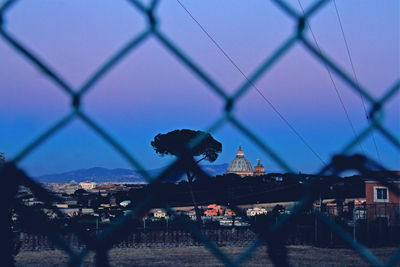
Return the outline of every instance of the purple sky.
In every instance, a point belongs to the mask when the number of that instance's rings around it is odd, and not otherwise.
[[[225,103],[152,36],[102,78],[83,99],[83,110],[120,142],[148,169],[165,166],[171,158],[160,158],[152,150],[150,142],[157,133],[184,128],[206,130],[221,114]],[[76,0],[20,0],[6,15],[6,29],[55,70],[75,88],[80,87],[96,69],[126,42],[146,27],[146,19],[125,0],[84,1]],[[255,84],[326,162],[352,138],[353,134],[324,65],[309,54],[301,44],[297,44]],[[12,157],[70,110],[70,100],[59,88],[0,38],[0,123],[1,127],[0,150],[5,152],[7,157]],[[253,0],[199,1],[181,0],[182,2],[246,75],[250,75],[294,30],[295,22],[270,1]],[[355,0],[336,0],[359,81],[375,97],[380,97],[399,77],[399,23],[400,3],[396,0],[375,1]],[[76,120],[46,142],[20,163],[32,175],[98,166],[113,168],[129,166],[124,160],[82,123]],[[171,39],[220,85],[231,95],[243,83],[244,78],[210,41],[175,0],[162,1],[157,11],[161,30]],[[317,171],[322,164],[279,118],[253,88],[236,104],[235,115],[268,144],[296,170],[306,172]],[[351,75],[351,69],[333,3],[329,3],[309,22],[322,49]],[[227,124],[212,135],[223,144],[223,151],[216,163],[228,163],[233,157],[241,143],[246,156],[254,165],[259,157],[268,171],[281,171],[279,167],[249,140],[234,128]],[[334,78],[357,133],[367,125],[360,97],[334,74]],[[377,132],[375,138],[384,165],[393,169],[400,169],[400,153]],[[400,98],[399,94],[386,105],[384,125],[399,137],[400,130]],[[369,157],[377,158],[372,139],[368,138],[362,143]],[[301,0],[305,8],[314,1]],[[298,10],[297,1],[287,0]]]

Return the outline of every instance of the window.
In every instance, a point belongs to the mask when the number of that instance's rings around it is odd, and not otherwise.
[[[374,187],[374,201],[377,202],[387,202],[389,201],[388,194],[388,188],[386,187]]]
[[[377,189],[377,199],[379,200],[383,200],[387,199],[387,191],[388,190],[384,189],[379,188],[381,189]]]

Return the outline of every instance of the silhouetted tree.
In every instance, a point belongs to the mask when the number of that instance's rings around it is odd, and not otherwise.
[[[79,189],[77,189],[74,193],[75,196],[81,196],[89,193],[85,190],[81,188]]]
[[[165,134],[157,134],[151,144],[157,154],[162,156],[167,155],[180,156],[187,155],[189,145],[194,139],[201,136],[202,140],[197,144],[194,145],[190,150],[190,155],[194,157],[202,157],[197,159],[196,163],[206,160],[210,162],[214,162],[218,158],[218,154],[222,152],[222,144],[214,139],[210,134],[200,131],[195,131],[187,129],[180,130],[175,130]],[[194,173],[187,169],[184,171],[186,171],[190,192],[193,202],[198,222],[201,223],[201,217],[195,198],[192,187],[193,183]]]
[[[277,216],[282,213],[285,212],[285,207],[281,205],[277,204],[278,205],[275,205],[272,211],[272,215],[273,214]]]

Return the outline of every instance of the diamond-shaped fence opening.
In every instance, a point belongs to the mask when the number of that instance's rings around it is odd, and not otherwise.
[[[272,1],[276,6],[298,25],[293,33],[248,76],[243,73],[243,83],[235,91],[233,95],[229,95],[223,87],[207,75],[207,71],[203,69],[175,44],[172,37],[165,35],[159,28],[160,21],[156,12],[160,1],[154,0],[147,5],[135,0],[128,1],[147,21],[147,27],[129,41],[90,76],[82,86],[74,88],[57,73],[48,66],[25,45],[16,40],[11,32],[7,30],[7,14],[14,4],[24,0],[7,0],[0,7],[0,34],[4,41],[41,72],[71,99],[71,110],[18,153],[15,157],[1,167],[3,212],[8,216],[2,216],[1,236],[5,248],[2,252],[4,264],[13,264],[13,234],[11,230],[11,208],[17,213],[29,215],[29,219],[42,229],[30,229],[45,232],[49,240],[68,255],[70,265],[79,265],[90,251],[94,251],[97,265],[108,266],[108,251],[134,231],[132,224],[152,207],[153,203],[164,203],[162,208],[176,217],[191,235],[191,242],[204,245],[211,253],[225,265],[234,266],[245,263],[258,247],[264,244],[268,244],[268,256],[275,265],[289,266],[284,234],[289,224],[294,224],[303,210],[310,210],[320,191],[336,182],[335,178],[327,179],[311,179],[298,201],[289,214],[282,216],[273,224],[259,228],[249,221],[250,229],[257,237],[236,259],[231,258],[195,223],[179,215],[167,204],[163,202],[162,195],[157,192],[157,185],[172,173],[183,173],[188,169],[198,177],[208,177],[191,155],[192,149],[203,140],[204,136],[198,136],[176,160],[155,177],[146,172],[141,163],[97,122],[81,109],[81,104],[85,99],[85,94],[109,71],[147,39],[152,37],[211,90],[225,102],[225,111],[205,131],[213,133],[226,123],[235,128],[263,151],[273,161],[285,171],[296,177],[290,163],[270,147],[267,141],[253,133],[244,123],[234,116],[235,105],[247,91],[257,89],[255,83],[296,44],[300,44],[329,70],[348,84],[350,88],[362,96],[370,108],[368,112],[369,121],[367,127],[350,139],[345,147],[329,162],[322,161],[321,171],[316,176],[338,177],[340,173],[349,170],[354,170],[367,177],[372,177],[388,187],[394,187],[385,181],[384,176],[378,178],[372,170],[385,170],[382,166],[360,155],[348,156],[352,149],[371,134],[378,133],[385,137],[396,149],[400,150],[400,143],[398,137],[383,125],[383,112],[386,103],[392,99],[400,91],[400,80],[394,82],[384,95],[377,99],[372,96],[366,88],[360,86],[356,79],[344,70],[331,58],[322,52],[317,45],[303,33],[307,30],[308,20],[331,1],[323,0],[316,1],[300,13],[288,3],[280,0]],[[19,162],[53,135],[60,131],[74,119],[80,120],[114,149],[149,182],[149,191],[126,215],[121,217],[96,236],[89,235],[80,225],[72,225],[72,231],[85,246],[79,251],[73,250],[63,239],[59,227],[49,224],[38,212],[14,200],[19,186],[27,187],[46,208],[61,218],[66,215],[51,204],[58,199],[18,168]],[[352,238],[344,228],[321,211],[313,210],[316,219],[325,224],[366,259],[371,264],[377,266],[383,265],[368,249]],[[290,124],[265,97],[266,101],[293,131],[302,138]],[[389,260],[388,265],[396,265],[400,260],[400,250]],[[230,207],[246,220],[247,216],[237,207],[236,203],[230,203]],[[212,38],[208,36],[229,61],[241,72],[232,60]],[[181,2],[177,2],[191,15]],[[192,17],[200,27],[202,26]]]

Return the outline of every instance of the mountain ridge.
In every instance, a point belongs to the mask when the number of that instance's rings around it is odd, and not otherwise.
[[[142,176],[139,171],[135,170],[128,169],[122,168],[115,168],[111,169],[102,167],[93,167],[89,168],[85,168],[59,173],[41,175],[34,178],[39,182],[46,183],[67,183],[75,181],[76,182],[91,181],[100,183],[105,182],[147,182]],[[228,166],[225,162],[224,164],[210,165],[200,165],[202,168],[208,175],[213,176],[225,173]],[[161,172],[165,168],[158,168],[156,169],[148,170],[148,173],[153,176],[155,176]],[[170,179],[166,180],[180,180],[184,178],[184,176],[177,179],[172,175]]]

